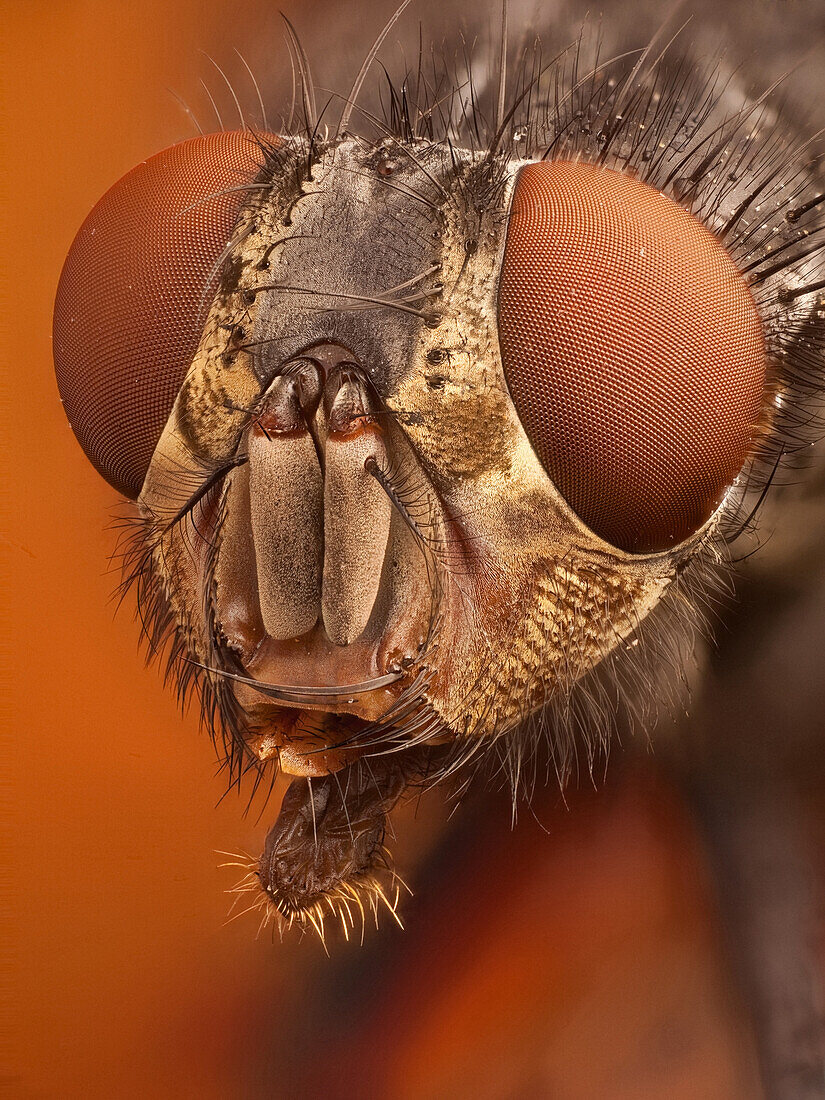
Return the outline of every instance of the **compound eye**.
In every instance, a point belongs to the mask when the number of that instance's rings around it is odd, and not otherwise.
[[[54,312],[54,357],[59,390],[72,428],[89,459],[112,486],[131,498],[138,496],[153,453],[195,352],[218,279],[217,262],[231,237],[240,207],[249,194],[247,187],[261,171],[263,156],[259,142],[250,132],[238,131],[201,136],[173,146],[135,167],[105,194],[84,222],[71,247],[60,278]]]
[[[515,185],[499,291],[499,337],[505,376],[518,414],[534,449],[551,479],[579,518],[606,542],[627,552],[644,553],[669,549],[696,533],[712,515],[749,456],[764,400],[766,354],[761,320],[748,287],[721,243],[701,222],[666,195],[630,176],[584,163],[544,162],[523,167]]]

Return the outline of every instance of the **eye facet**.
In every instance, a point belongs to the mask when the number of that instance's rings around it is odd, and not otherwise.
[[[54,318],[54,358],[59,389],[70,423],[87,456],[110,484],[129,497],[137,497],[158,440],[198,344],[210,298],[217,286],[216,262],[230,238],[249,183],[261,172],[261,145],[250,132],[238,131],[201,136],[175,145],[140,164],[113,186],[94,207],[76,236],[65,263],[57,291]]]
[[[691,536],[709,519],[746,460],[762,408],[765,382],[765,347],[761,321],[750,291],[721,243],[701,222],[663,193],[629,176],[585,163],[543,162],[523,167],[515,186],[499,292],[499,338],[506,380],[526,433],[553,482],[582,521],[611,545],[636,554],[666,550]]]

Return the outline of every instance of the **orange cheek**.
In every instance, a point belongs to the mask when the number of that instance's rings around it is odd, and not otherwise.
[[[277,758],[280,770],[287,775],[301,777],[320,777],[338,771],[363,755],[363,749],[344,747],[329,748],[330,743],[339,742],[349,734],[355,734],[363,724],[345,715],[333,715],[318,711],[266,708],[266,733],[250,739],[250,747],[261,761]]]
[[[749,290],[723,246],[703,224],[667,196],[629,176],[583,163],[544,162],[527,166],[519,175],[513,198],[499,297],[499,333],[505,375],[517,410],[534,449],[554,483],[579,517],[608,543],[631,552],[666,550],[694,534],[709,518],[746,461],[762,408],[765,382],[765,349],[761,320]]]

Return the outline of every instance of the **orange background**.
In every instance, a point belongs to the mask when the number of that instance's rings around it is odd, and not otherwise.
[[[260,850],[267,827],[234,794],[225,799],[209,742],[137,656],[137,631],[128,606],[115,617],[108,563],[117,498],[87,464],[62,414],[51,367],[50,312],[61,264],[78,225],[101,193],[140,159],[193,132],[167,87],[181,91],[206,115],[199,79],[220,84],[200,48],[239,74],[232,46],[243,48],[256,70],[287,64],[273,5],[157,0],[115,5],[98,0],[7,5],[4,16],[9,239],[4,423],[7,434],[3,538],[7,576],[6,744],[11,761],[13,834],[9,850],[13,981],[10,1088],[19,1097],[383,1095],[530,1096],[746,1100],[755,1096],[754,1059],[724,974],[705,872],[682,813],[666,789],[642,775],[617,776],[607,793],[579,795],[568,813],[548,799],[540,809],[549,837],[525,814],[512,835],[506,802],[492,797],[468,804],[447,827],[435,798],[405,822],[402,855],[417,895],[403,906],[408,930],[369,934],[366,948],[334,944],[329,962],[314,941],[256,941],[252,917],[224,925],[232,874],[219,869],[216,849]],[[323,6],[308,2],[287,9],[322,44]]]

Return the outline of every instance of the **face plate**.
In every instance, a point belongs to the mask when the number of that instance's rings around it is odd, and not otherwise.
[[[578,680],[632,633],[665,591],[677,567],[706,532],[670,553],[633,556],[610,547],[585,527],[557,492],[530,445],[507,390],[497,338],[497,290],[514,176],[467,152],[349,139],[321,150],[301,188],[290,191],[295,159],[307,157],[299,141],[284,149],[271,191],[244,210],[225,278],[212,308],[199,349],[157,448],[140,500],[166,591],[198,661],[219,673],[228,648],[234,656],[230,671],[271,683],[327,686],[361,684],[403,671],[394,684],[308,707],[380,723],[399,698],[412,691],[417,707],[428,714],[427,739],[488,739],[505,734],[535,709],[570,691]],[[346,348],[376,405],[389,488],[401,484],[377,599],[365,631],[351,646],[337,647],[317,635],[299,645],[264,638],[255,620],[256,593],[227,593],[244,581],[227,566],[226,518],[248,493],[246,467],[235,468],[208,497],[213,534],[196,562],[185,525],[168,523],[215,474],[237,460],[265,395],[276,380],[319,347]],[[278,713],[270,730],[262,719],[240,720],[254,744],[278,742]],[[252,685],[235,685],[242,710],[272,712]],[[220,622],[234,598],[251,637],[244,646],[243,629]],[[345,516],[357,542],[365,516]],[[341,739],[332,723],[325,727],[329,746]],[[295,724],[286,738],[294,748]]]

